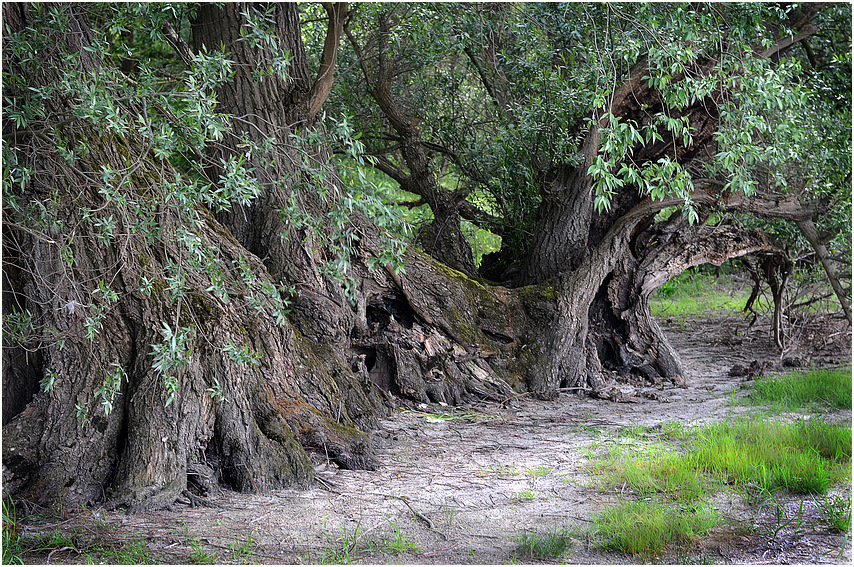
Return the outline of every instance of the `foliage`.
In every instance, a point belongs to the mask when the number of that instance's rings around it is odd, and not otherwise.
[[[699,219],[690,198],[696,178],[720,176],[729,190],[751,194],[761,185],[777,192],[802,192],[806,186],[813,196],[834,195],[835,234],[850,234],[850,189],[845,177],[850,170],[850,71],[842,68],[850,53],[850,35],[842,31],[851,11],[836,6],[838,25],[828,12],[820,21],[835,31],[819,41],[826,68],[808,71],[802,50],[793,50],[778,60],[758,57],[760,51],[772,47],[788,16],[788,9],[767,5],[641,4],[396,5],[358,6],[348,29],[366,45],[384,21],[389,33],[389,54],[400,71],[392,87],[395,96],[417,111],[424,138],[438,149],[434,155],[439,179],[450,178],[469,200],[494,217],[478,226],[502,235],[505,250],[525,250],[545,182],[556,165],[578,165],[582,139],[591,128],[600,132],[599,150],[587,172],[593,177],[596,209],[607,212],[619,191],[632,190],[656,198],[675,195],[684,200],[684,212],[693,222]],[[342,48],[343,73],[336,87],[342,98],[330,102],[348,109],[366,135],[370,151],[395,156],[387,140],[394,139],[382,114],[368,98],[352,52]],[[714,137],[720,150],[708,161],[687,169],[680,152],[693,146],[697,128],[689,119],[689,109],[700,102],[715,109],[720,122]],[[644,120],[616,115],[609,105],[616,86],[626,79],[635,63],[643,64],[643,84],[659,94],[641,102]],[[673,150],[654,160],[637,157],[642,148],[657,144],[670,144]],[[833,180],[818,173],[824,169],[833,171]],[[786,239],[799,238],[789,225]]]

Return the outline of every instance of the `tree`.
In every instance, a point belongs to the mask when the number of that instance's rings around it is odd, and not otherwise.
[[[803,156],[770,151],[796,139],[810,152],[808,127],[798,127],[811,93],[800,86],[782,98],[773,89],[801,79],[800,69],[782,54],[814,34],[816,9],[642,5],[637,16],[611,5],[432,6],[260,5],[4,5],[3,443],[4,487],[8,494],[36,501],[97,502],[137,509],[171,505],[221,481],[245,491],[311,483],[313,451],[347,468],[376,468],[369,433],[394,396],[456,405],[471,399],[506,399],[526,390],[548,398],[561,386],[602,392],[612,371],[651,382],[683,379],[678,358],[648,313],[648,294],[688,266],[759,253],[780,255],[782,249],[760,228],[715,221],[733,214],[815,223],[845,182],[844,172],[832,179],[821,202],[805,202],[774,175],[784,164],[810,187],[816,181]],[[434,219],[421,235],[426,255],[392,232],[396,213],[366,183],[373,166],[425,201]],[[505,286],[478,279],[462,218],[502,234],[503,245],[489,272],[503,278]],[[817,167],[836,170],[849,137]],[[825,58],[838,49],[832,41],[812,53]],[[829,96],[835,117],[851,108]],[[458,187],[446,188],[441,174],[453,175]],[[593,52],[611,65],[590,65]]]
[[[806,149],[811,128],[825,119],[823,112],[806,113],[810,88],[796,60],[780,56],[818,31],[812,20],[821,8],[721,6],[717,5],[532,5],[400,6],[380,8],[361,26],[364,46],[383,46],[392,32],[401,59],[385,66],[397,69],[398,93],[422,105],[409,111],[431,130],[421,146],[450,161],[473,199],[458,202],[460,213],[505,237],[499,258],[482,273],[518,284],[534,284],[557,278],[558,298],[571,298],[561,310],[547,353],[529,386],[542,390],[596,383],[600,363],[620,372],[659,382],[663,378],[681,382],[682,371],[672,350],[650,319],[645,299],[636,290],[664,283],[660,273],[642,286],[635,271],[643,258],[661,254],[673,234],[685,233],[684,248],[698,250],[694,258],[660,259],[672,274],[708,260],[692,222],[720,222],[720,212],[794,221],[803,230],[828,207],[818,196],[828,190],[813,187],[814,202],[801,203],[795,198],[820,172],[805,156],[826,155],[836,170],[847,170],[847,153]],[[781,249],[760,233],[732,230],[730,251],[712,260],[716,263],[751,253],[776,253],[775,271],[790,266]],[[845,210],[847,182],[833,184],[834,210]],[[366,102],[353,95],[358,86],[346,86],[354,116],[365,115]],[[682,200],[684,216],[654,216],[674,199]],[[385,55],[356,48],[360,65]],[[827,271],[847,314],[847,297],[831,270]],[[400,146],[380,143],[371,151],[388,155]],[[362,118],[365,130],[377,131],[375,113]],[[512,219],[516,230],[496,223],[496,219]],[[421,28],[438,30],[421,43]],[[803,154],[786,153],[787,146],[805,148]],[[374,136],[381,141],[399,139],[387,133]],[[778,300],[775,333],[779,336],[780,305]],[[845,54],[851,38],[836,45]],[[477,198],[474,187],[491,198]],[[476,211],[478,201],[489,209]],[[531,194],[540,196],[534,207]]]

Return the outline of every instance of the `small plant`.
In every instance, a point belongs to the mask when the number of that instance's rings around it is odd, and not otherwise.
[[[19,531],[20,527],[17,521],[14,505],[11,501],[8,502],[4,499],[2,506],[2,536],[3,564],[23,564],[21,538]]]
[[[795,535],[803,532],[802,526],[803,522],[803,509],[804,501],[801,500],[798,511],[797,516],[793,518],[786,519],[785,508],[772,497],[769,502],[774,506],[774,524],[768,526],[767,533],[769,541],[774,541],[782,530],[792,525]]]
[[[820,519],[819,523],[827,528],[830,532],[847,534],[851,527],[852,507],[852,502],[850,494],[845,499],[840,496],[836,496],[832,498],[825,496],[820,500],[814,501],[820,515]]]
[[[441,507],[442,513],[449,527],[452,525],[457,509],[457,505],[455,500],[450,497],[446,497]]]
[[[571,545],[571,537],[568,531],[564,529],[555,531],[543,532],[525,532],[522,536],[515,538],[519,543],[517,553],[536,558],[558,558],[562,556]]]
[[[219,562],[219,557],[214,553],[207,551],[199,540],[193,538],[188,541],[188,543],[192,549],[191,556],[193,563],[198,564],[215,564]]]
[[[498,464],[500,465],[479,466],[481,476],[486,476],[490,474],[496,475],[500,477],[516,476],[520,474],[520,471],[516,468],[515,464],[505,465]]]
[[[232,554],[232,557],[235,562],[247,562],[254,554],[258,544],[250,537],[241,543],[228,544],[228,547]]]
[[[546,476],[554,470],[554,466],[550,467],[542,464],[535,467],[529,468],[528,473],[533,476],[541,478]]]
[[[526,489],[514,494],[511,498],[514,502],[528,502],[537,499],[541,494],[531,489]]]
[[[350,556],[355,550],[357,544],[361,536],[361,524],[356,524],[355,529],[349,531],[345,524],[339,536],[323,532],[330,545],[323,553],[320,563],[327,564],[350,564],[354,559]],[[324,529],[327,523],[324,519]]]
[[[405,534],[399,526],[390,520],[387,520],[392,527],[394,538],[385,540],[380,547],[380,550],[398,553],[416,553],[420,551],[421,547],[411,540],[408,541]]]

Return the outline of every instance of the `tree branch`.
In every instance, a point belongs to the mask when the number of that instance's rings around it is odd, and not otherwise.
[[[497,90],[487,76],[483,67],[475,56],[470,46],[465,46],[464,51],[477,71],[482,83],[488,94],[504,117],[510,122],[514,124],[519,124],[511,109],[503,92]]]
[[[188,67],[192,67],[192,58],[190,50],[188,46],[172,26],[171,24],[167,23],[162,27],[162,32],[166,40],[179,56],[183,62]]]
[[[850,302],[841,286],[838,275],[825,246],[821,241],[821,238],[812,220],[805,220],[797,221],[796,223],[801,232],[809,242],[821,262],[832,288],[836,294],[843,309],[845,315],[850,325],[852,322],[852,315]]]
[[[340,39],[343,32],[344,21],[347,15],[347,2],[322,3],[328,15],[329,21],[318,74],[309,94],[308,113],[309,120],[313,119],[317,114],[330,93],[334,80],[334,71]]]

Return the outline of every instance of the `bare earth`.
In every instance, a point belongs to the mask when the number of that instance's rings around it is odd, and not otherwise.
[[[688,387],[657,390],[658,399],[649,399],[627,386],[625,392],[636,403],[617,403],[563,393],[556,402],[538,401],[522,396],[502,404],[485,404],[465,410],[422,406],[401,407],[374,432],[382,469],[373,472],[341,470],[316,455],[319,483],[309,491],[283,490],[261,496],[224,490],[214,501],[223,508],[176,506],[175,510],[132,515],[95,509],[64,511],[66,517],[24,526],[24,533],[73,532],[79,547],[143,538],[156,561],[189,564],[200,557],[193,547],[217,556],[218,561],[280,564],[328,562],[454,564],[558,563],[553,559],[533,558],[520,552],[517,538],[527,531],[569,530],[575,540],[559,563],[582,564],[638,564],[644,559],[601,549],[593,532],[593,515],[631,495],[621,487],[598,486],[590,462],[616,443],[638,442],[638,435],[626,436],[625,428],[675,422],[693,426],[756,410],[732,402],[743,395],[743,378],[727,376],[731,366],[759,360],[780,366],[780,356],[768,348],[767,326],[744,333],[744,320],[694,321],[686,329],[665,321],[665,330],[681,356],[688,375]],[[778,523],[771,510],[748,502],[738,493],[721,493],[714,504],[728,520],[689,549],[671,550],[652,561],[659,563],[689,563],[852,564],[851,540],[810,524],[819,516],[811,497],[804,498],[802,529],[785,528],[770,542],[767,531]],[[785,353],[825,367],[851,364],[851,332],[835,323],[802,338],[808,350]],[[53,555],[52,563],[87,561],[69,548]],[[789,518],[795,517],[802,498],[790,497],[785,507]],[[824,416],[851,426],[851,410]],[[397,540],[404,552],[381,549]],[[24,559],[44,563],[46,554]],[[850,487],[831,494],[851,495]]]

